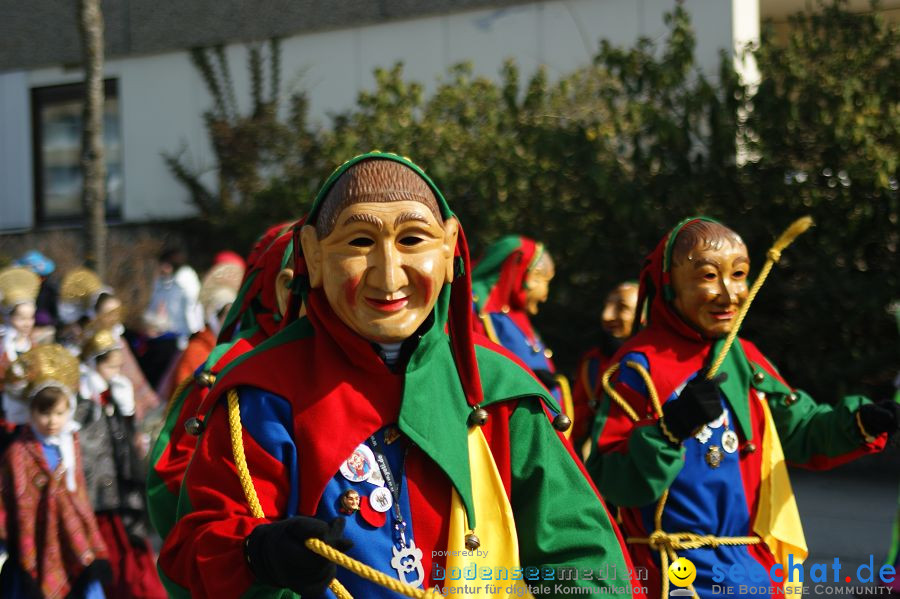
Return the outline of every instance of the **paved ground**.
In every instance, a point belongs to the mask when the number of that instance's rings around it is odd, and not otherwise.
[[[874,555],[874,563],[877,567],[883,562],[890,543],[893,523],[898,511],[898,487],[900,483],[900,451],[893,450],[890,454],[871,458],[827,472],[812,472],[794,469],[791,475],[810,552],[807,562],[807,573],[813,563],[833,564],[835,556],[841,560],[842,572],[854,574],[859,565],[868,562],[870,555]],[[823,588],[817,594],[813,585],[808,597],[843,596],[835,592],[827,592]]]

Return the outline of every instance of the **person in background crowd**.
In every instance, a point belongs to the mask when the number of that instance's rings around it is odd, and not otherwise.
[[[860,396],[843,397],[832,405],[816,402],[802,390],[792,388],[751,342],[737,338],[713,379],[706,377],[747,298],[750,263],[746,245],[734,231],[711,219],[696,217],[682,221],[664,237],[646,260],[640,279],[638,310],[647,309],[647,326],[628,339],[613,358],[613,376],[606,386],[594,433],[596,442],[586,464],[600,491],[618,506],[634,563],[649,568],[650,595],[666,597],[667,565],[684,556],[697,569],[693,588],[700,597],[714,597],[714,567],[726,572],[744,571],[749,580],[766,580],[763,594],[750,582],[735,596],[770,597],[796,593],[801,582],[768,578],[774,564],[802,563],[808,552],[785,463],[789,462],[815,469],[829,468],[884,448],[888,437],[900,428],[900,407],[890,401],[875,404]]]
[[[98,297],[105,288],[99,276],[91,269],[80,267],[68,272],[63,276],[60,287],[58,299],[58,322],[56,340],[76,356],[80,354],[83,338],[90,323],[95,316],[95,308]]]
[[[123,339],[121,354],[123,359],[122,373],[131,381],[134,391],[137,420],[141,420],[145,413],[159,405],[159,399],[148,382],[128,343],[124,342],[126,332],[123,323],[124,306],[111,287],[104,284],[97,273],[90,269],[79,267],[69,272],[63,277],[59,297],[60,324],[57,331],[57,342],[68,348],[74,355],[79,356],[85,338],[100,330],[108,330],[118,339]]]
[[[58,315],[57,310],[58,292],[56,287],[49,278],[55,270],[55,263],[37,250],[30,250],[14,261],[13,265],[27,268],[39,276],[41,281],[40,290],[36,299],[35,328],[44,332],[35,336],[39,339],[47,339],[52,340],[54,329],[57,323]]]
[[[236,252],[229,250],[224,250],[217,253],[214,257],[213,262],[213,266],[224,264],[232,264],[240,268],[242,272],[246,270],[247,265],[244,259]]]
[[[120,299],[115,295],[113,290],[106,288],[97,295],[93,308],[93,319],[88,323],[87,328],[89,332],[93,331],[108,330],[118,339],[122,341],[121,348],[123,361],[122,368],[122,373],[131,383],[134,389],[136,420],[141,421],[147,413],[160,405],[159,398],[147,380],[126,339],[124,325],[122,321],[124,307]]]
[[[161,253],[158,259],[158,269],[148,305],[143,317],[146,340],[143,350],[138,356],[139,362],[150,384],[160,392],[166,375],[171,371],[180,352],[186,348],[190,336],[203,327],[202,310],[197,302],[200,284],[193,269],[186,265],[182,250],[168,249]]]
[[[192,267],[188,265],[184,250],[171,248],[162,252],[158,261],[158,275],[155,282],[147,312],[154,315],[159,323],[158,327],[162,333],[175,333],[179,340],[179,349],[186,347],[188,337],[203,328],[203,318],[202,309],[199,304],[200,280]]]
[[[176,384],[193,374],[198,367],[205,362],[215,345],[226,316],[236,298],[243,274],[243,267],[232,261],[227,261],[213,266],[204,278],[199,295],[201,305],[204,311],[206,326],[192,336],[187,347],[179,359],[175,369],[173,381]]]
[[[0,468],[0,561],[3,565],[0,577],[0,597],[42,597],[104,599],[101,581],[109,576],[108,554],[87,495],[76,426],[72,420],[79,377],[78,361],[60,345],[44,345],[24,353],[12,366],[23,387],[22,399],[28,406],[29,422],[3,455]]]
[[[538,313],[540,305],[548,300],[550,283],[555,275],[554,262],[542,244],[525,237],[512,235],[504,237],[490,245],[482,258],[475,266],[472,275],[473,301],[478,318],[477,329],[494,342],[501,345],[522,360],[551,392],[570,420],[575,416],[568,381],[564,375],[557,373],[552,359],[553,351],[546,347],[530,321]]]
[[[40,278],[28,269],[20,267],[9,267],[0,271],[0,314],[2,321],[0,328],[0,343],[2,343],[2,356],[0,356],[0,374],[4,371],[21,354],[31,349],[32,343],[31,335],[35,326],[36,300],[40,285]]]
[[[0,424],[0,449],[11,440],[14,428],[27,422],[29,417],[27,406],[18,395],[15,383],[8,386],[3,383],[5,373],[18,357],[32,348],[32,333],[35,323],[35,301],[40,285],[40,278],[30,270],[22,267],[9,267],[0,271],[0,316],[2,320],[0,327],[0,391],[2,391],[2,418]]]
[[[590,449],[590,432],[593,425],[599,399],[602,394],[600,379],[608,366],[611,358],[625,340],[631,335],[636,317],[638,286],[636,282],[629,281],[618,284],[606,297],[601,314],[600,344],[589,350],[580,358],[573,387],[573,402],[575,415],[571,439],[575,448],[581,448],[581,454],[585,459]]]
[[[82,425],[81,438],[85,461],[85,474],[90,498],[99,523],[101,533],[110,553],[113,579],[104,587],[109,598],[163,598],[165,594],[155,569],[154,555],[148,541],[144,487],[144,473],[135,444],[134,398],[132,384],[121,372],[122,360],[122,342],[108,330],[94,331],[85,342],[82,353],[83,371],[80,384],[81,399],[76,409],[76,419]]]

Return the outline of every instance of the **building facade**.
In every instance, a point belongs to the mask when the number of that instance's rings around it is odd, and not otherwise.
[[[449,66],[470,60],[476,74],[496,77],[504,60],[512,57],[526,76],[543,64],[552,78],[589,64],[602,38],[627,47],[643,36],[660,39],[666,35],[663,14],[674,9],[677,0],[548,0],[544,1],[462,0],[223,1],[125,0],[103,3],[107,45],[105,138],[108,167],[108,213],[111,222],[135,223],[183,218],[194,214],[186,189],[172,177],[161,155],[184,150],[191,164],[199,168],[213,168],[213,157],[201,117],[212,101],[190,58],[190,47],[224,44],[239,106],[250,104],[245,43],[281,37],[281,95],[303,90],[308,94],[311,118],[328,127],[329,115],[352,108],[360,91],[374,87],[373,69],[403,61],[406,76],[432,90]],[[82,70],[74,4],[61,11],[59,2],[41,0],[25,3],[0,0],[0,167],[0,232],[43,230],[77,222],[81,214],[79,168]],[[683,0],[697,31],[697,62],[708,73],[715,74],[720,50],[730,51],[759,36],[759,0]]]

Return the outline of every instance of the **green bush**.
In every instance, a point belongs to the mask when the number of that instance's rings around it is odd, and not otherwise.
[[[426,99],[421,84],[405,80],[401,65],[376,71],[376,89],[360,94],[355,109],[335,117],[327,130],[312,130],[307,124],[305,98],[295,97],[286,122],[265,121],[258,126],[278,135],[250,135],[252,139],[273,141],[271,149],[247,143],[243,160],[222,156],[222,172],[230,178],[225,190],[245,190],[244,201],[213,212],[215,232],[247,246],[268,222],[300,216],[331,169],[353,155],[377,148],[409,155],[431,174],[461,218],[475,255],[494,238],[514,231],[543,241],[557,260],[557,277],[537,324],[564,370],[571,371],[580,352],[594,343],[602,298],[619,280],[636,277],[644,256],[673,224],[686,215],[701,213],[722,219],[745,237],[757,268],[774,237],[797,216],[811,213],[819,225],[790,248],[746,320],[746,331],[794,383],[813,391],[825,402],[849,387],[885,394],[896,365],[896,330],[886,309],[898,289],[898,177],[897,30],[874,14],[851,15],[838,3],[818,14],[794,17],[790,39],[780,44],[768,29],[754,54],[764,77],[754,95],[739,82],[730,58],[723,56],[715,82],[700,73],[694,62],[695,41],[687,13],[680,7],[666,17],[670,35],[661,44],[644,39],[628,50],[601,43],[592,65],[552,82],[542,70],[523,84],[515,64],[506,63],[497,82],[473,75],[470,65],[457,65],[444,75],[435,93]],[[264,186],[259,176],[263,156],[277,159]],[[254,117],[216,120],[240,131]],[[737,147],[750,158],[739,164]]]

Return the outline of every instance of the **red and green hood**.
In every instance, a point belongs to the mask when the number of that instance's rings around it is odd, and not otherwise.
[[[531,239],[516,235],[509,235],[501,238],[489,246],[482,258],[475,267],[472,274],[473,299],[479,314],[504,312],[524,331],[529,335],[533,335],[529,317],[525,311],[527,290],[525,284],[528,273],[543,252],[543,246]]]
[[[243,280],[237,296],[224,322],[218,338],[219,344],[232,339],[239,325],[242,330],[258,328],[265,337],[272,336],[281,326],[281,318],[278,312],[275,290],[275,282],[278,272],[289,264],[292,254],[293,232],[293,223],[281,223],[270,228],[255,244],[247,258],[247,266]]]

